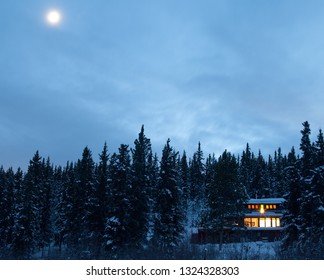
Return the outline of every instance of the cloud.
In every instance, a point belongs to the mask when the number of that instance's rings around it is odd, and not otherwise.
[[[88,3],[77,1],[57,1],[64,14],[64,24],[58,29],[50,29],[45,25],[41,16],[47,8],[45,4],[35,0],[26,4],[1,3],[2,7],[11,12],[2,17],[3,41],[0,47],[0,130],[3,135],[0,148],[4,153],[3,164],[26,164],[36,149],[59,164],[79,158],[83,147],[88,145],[97,155],[106,140],[112,152],[122,143],[132,145],[143,123],[147,135],[152,141],[153,147],[159,154],[168,137],[177,150],[186,150],[189,157],[195,150],[199,140],[205,152],[219,154],[225,149],[238,153],[244,149],[247,142],[256,150],[260,149],[266,153],[271,153],[280,145],[286,153],[292,145],[298,146],[301,123],[307,119],[311,124],[315,134],[322,125],[323,83],[324,38],[320,35],[324,25],[322,17],[323,3],[315,1],[307,5],[301,1],[274,1],[270,3],[255,1],[191,1],[108,1],[96,0]]]

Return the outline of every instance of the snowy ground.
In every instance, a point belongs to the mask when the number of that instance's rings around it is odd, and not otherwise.
[[[230,260],[237,259],[246,260],[273,260],[278,258],[279,242],[248,242],[244,243],[239,243],[223,244],[221,251],[218,244],[193,245],[192,250],[196,256],[200,259],[209,259]]]

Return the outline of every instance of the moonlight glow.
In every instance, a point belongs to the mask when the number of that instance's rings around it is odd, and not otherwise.
[[[52,25],[58,25],[61,21],[61,15],[59,11],[55,10],[50,10],[52,11],[49,11],[46,18],[48,23]]]

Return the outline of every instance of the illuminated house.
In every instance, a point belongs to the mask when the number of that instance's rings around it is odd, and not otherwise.
[[[250,199],[245,203],[246,211],[243,217],[228,217],[224,220],[226,225],[223,229],[223,238],[224,242],[257,241],[270,241],[279,240],[281,237],[283,229],[282,224],[283,210],[283,203],[286,201],[282,198],[263,198],[261,199]],[[219,235],[220,237],[219,231],[207,229],[203,227],[198,227],[196,231],[192,233],[192,243],[220,243]]]
[[[251,240],[260,239],[265,239],[272,240],[279,239],[283,228],[282,228],[283,204],[285,200],[282,198],[263,198],[261,199],[252,199],[248,200],[246,204],[247,212],[244,217],[244,226],[247,232],[246,237]]]

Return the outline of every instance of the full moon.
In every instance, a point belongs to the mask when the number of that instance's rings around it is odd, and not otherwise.
[[[61,21],[61,15],[59,11],[55,10],[52,10],[48,12],[46,18],[48,23],[52,25],[58,25]]]

